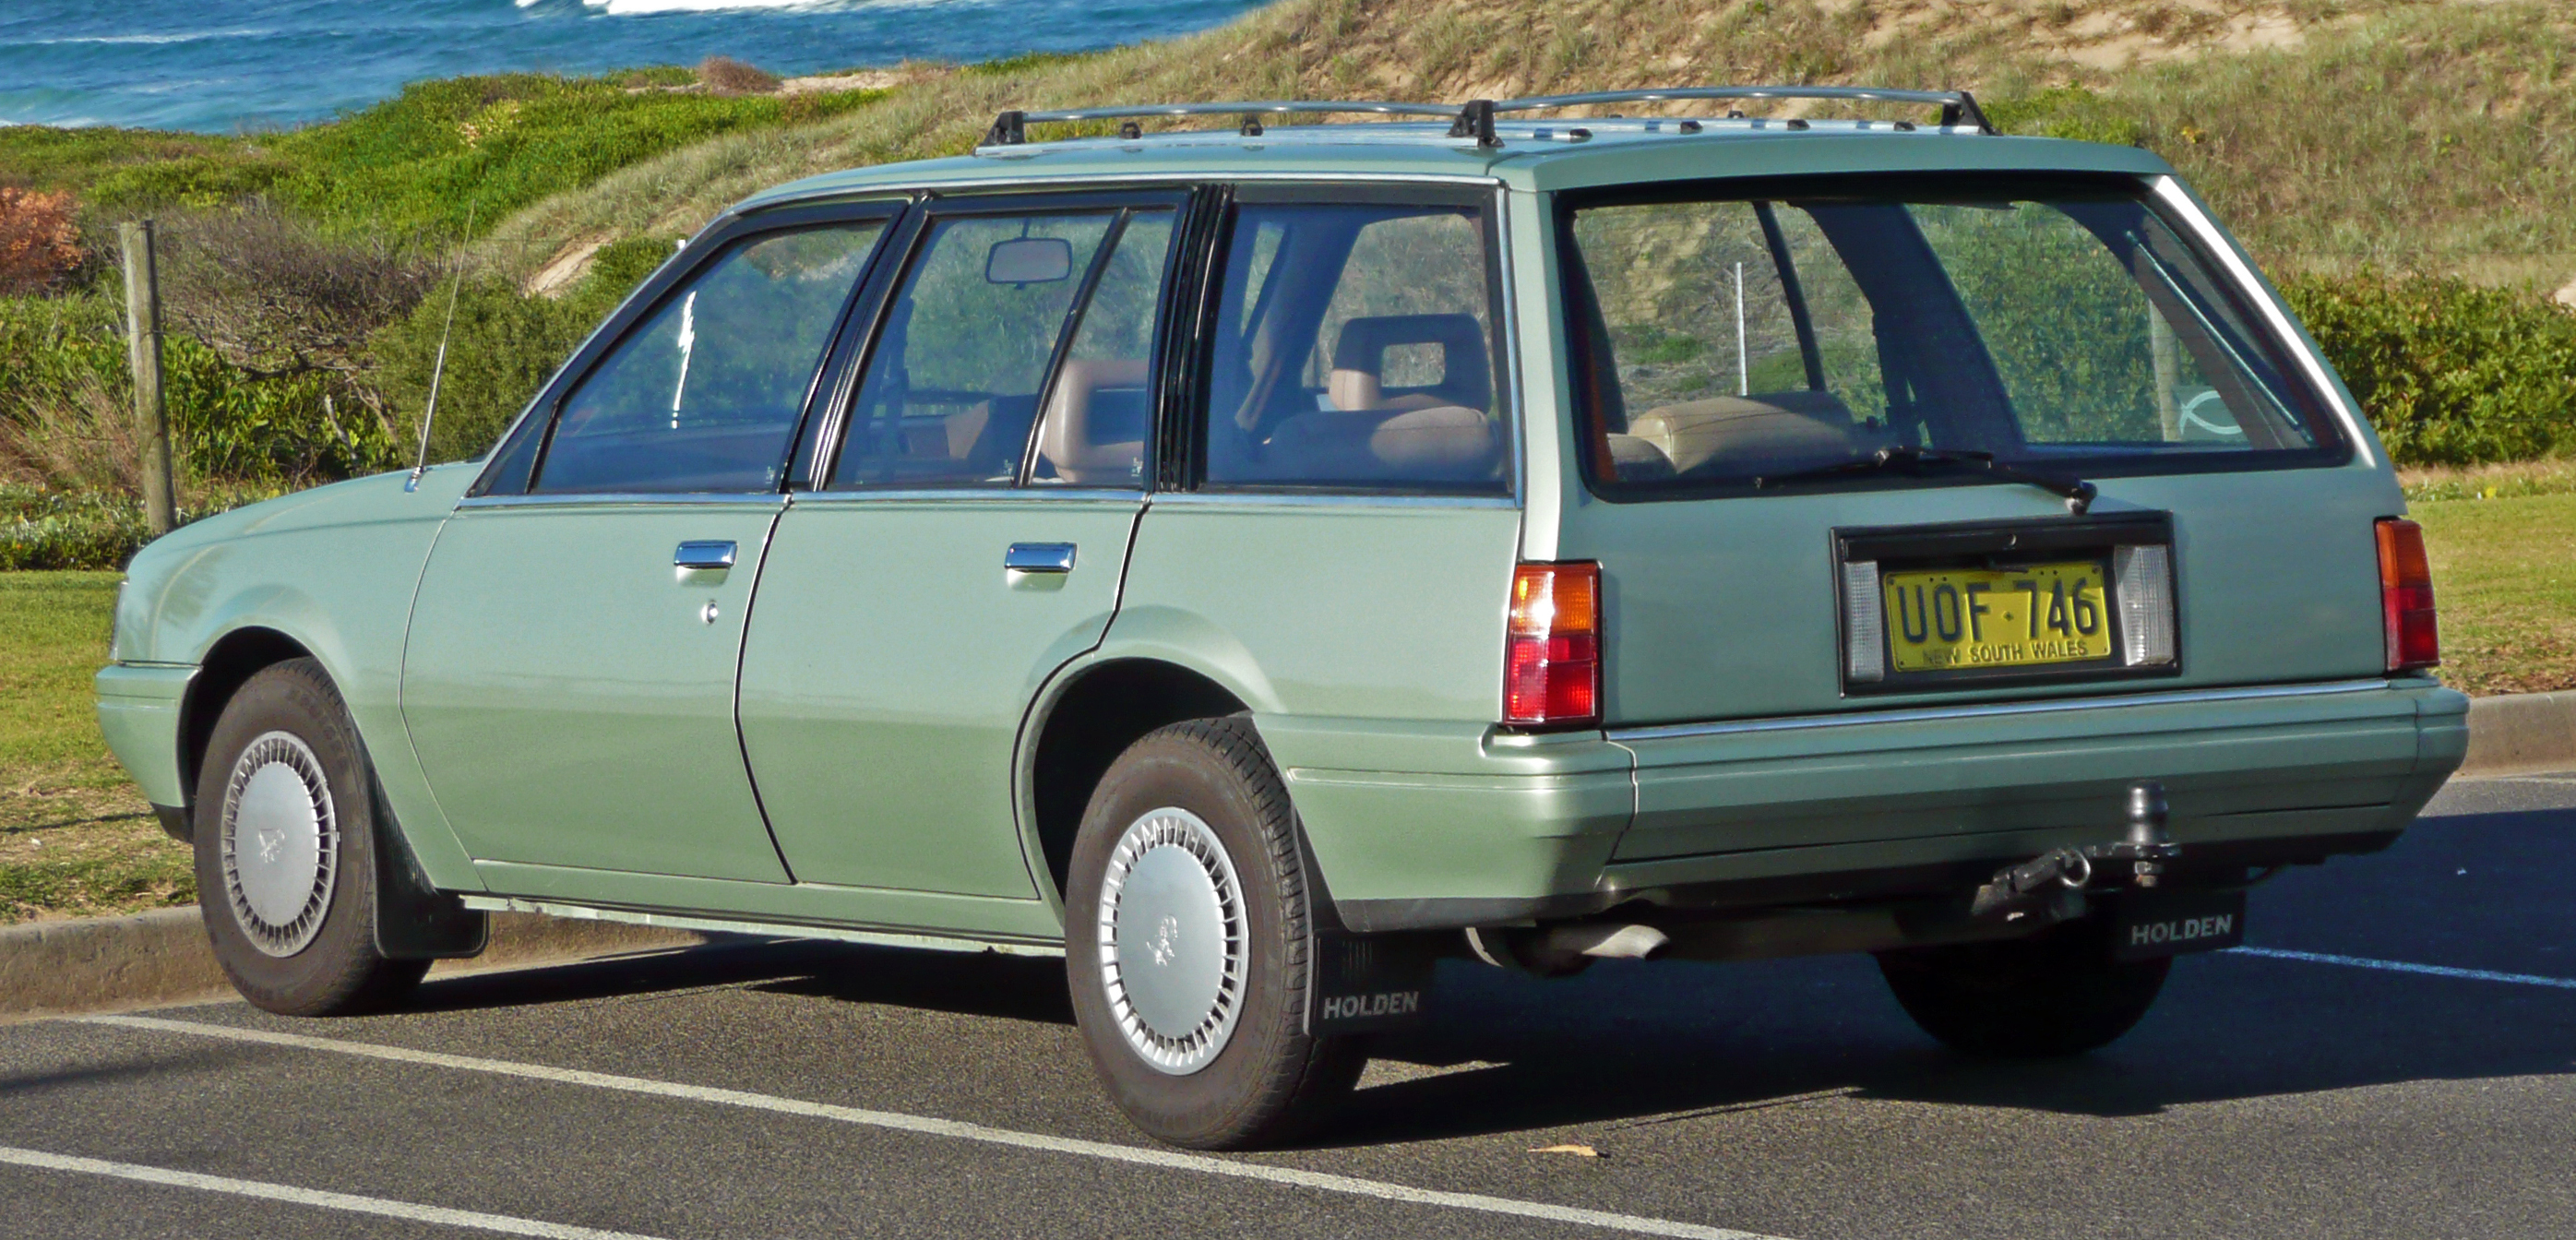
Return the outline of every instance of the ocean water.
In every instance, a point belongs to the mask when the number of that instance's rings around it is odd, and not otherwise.
[[[0,123],[127,126],[229,133],[287,127],[366,107],[418,79],[503,71],[593,72],[649,64],[693,64],[710,55],[726,55],[784,75],[894,63],[910,57],[972,62],[1029,53],[1089,50],[1205,29],[1259,6],[1255,0],[0,0]]]

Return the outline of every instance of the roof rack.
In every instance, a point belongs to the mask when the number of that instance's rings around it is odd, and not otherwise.
[[[1240,115],[1246,136],[1260,136],[1260,115],[1359,113],[1454,118],[1461,113],[1456,105],[1379,101],[1331,101],[1275,100],[1122,106],[1035,111],[1007,110],[1000,113],[985,137],[984,145],[1021,145],[1027,141],[1026,126],[1035,123],[1060,123],[1096,120],[1209,115]],[[1122,136],[1138,136],[1130,131],[1136,126],[1122,127]]]
[[[1940,106],[1943,127],[1971,124],[1982,134],[1999,133],[1967,90],[1939,91],[1827,86],[1733,86],[1612,91],[1517,98],[1491,104],[1497,113],[1621,103],[1684,100],[1812,99],[1893,102]]]
[[[1483,148],[1501,145],[1494,127],[1498,113],[1617,103],[1688,100],[1817,99],[1910,103],[1941,107],[1941,126],[1973,125],[1982,134],[1999,133],[1967,90],[1939,91],[1826,86],[1746,86],[1614,91],[1517,98],[1503,101],[1473,100],[1463,105],[1382,101],[1324,101],[1290,100],[1185,103],[1030,111],[1002,110],[983,139],[984,146],[1026,145],[1028,124],[1122,119],[1121,138],[1141,137],[1141,118],[1236,115],[1244,136],[1261,136],[1264,115],[1368,114],[1449,118],[1451,137],[1472,138]]]

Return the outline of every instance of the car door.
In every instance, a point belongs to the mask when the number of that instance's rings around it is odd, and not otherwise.
[[[839,443],[781,519],[765,563],[743,659],[740,711],[746,751],[782,852],[801,881],[1033,900],[1013,792],[1014,749],[1027,706],[1052,672],[1098,642],[1114,610],[1129,539],[1143,505],[1179,194],[1140,197],[1063,196],[935,202],[878,318],[856,396],[838,415]]]
[[[780,882],[788,880],[747,777],[733,713],[735,678],[752,585],[784,501],[782,480],[824,357],[891,213],[843,211],[720,237],[686,273],[611,322],[625,329],[551,404],[547,424],[514,437],[500,455],[509,464],[527,434],[537,436],[527,478],[465,500],[443,529],[420,585],[404,661],[403,714],[436,797],[470,853],[482,862]]]

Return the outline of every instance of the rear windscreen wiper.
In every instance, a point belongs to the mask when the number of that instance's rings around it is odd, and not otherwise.
[[[2033,486],[2064,497],[2070,513],[2083,514],[2099,492],[2095,485],[2080,478],[2017,467],[1997,461],[1991,452],[1892,445],[1859,459],[1753,479],[1757,489],[1835,477],[1880,473],[1896,470],[1918,471],[1928,465],[1956,465],[1978,467],[1997,479]]]

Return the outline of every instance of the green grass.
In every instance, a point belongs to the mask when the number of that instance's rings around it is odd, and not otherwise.
[[[472,210],[485,225],[550,195],[583,186],[609,172],[719,135],[823,119],[879,99],[883,91],[728,97],[664,90],[653,73],[574,78],[522,73],[415,82],[395,98],[329,122],[280,133],[223,138],[124,130],[53,130],[32,126],[0,129],[0,169],[39,188],[73,188],[96,214],[118,216],[171,207],[216,207],[255,195],[326,224],[381,236],[437,242],[453,238]]]
[[[2409,514],[2424,526],[2433,571],[2444,649],[2443,679],[2469,693],[2485,694],[2576,689],[2576,493],[2517,498],[2443,501],[2412,504]]]
[[[0,572],[0,923],[36,917],[117,913],[193,902],[188,850],[163,836],[144,801],[106,748],[95,719],[91,677],[105,660],[117,582],[114,572]]]

